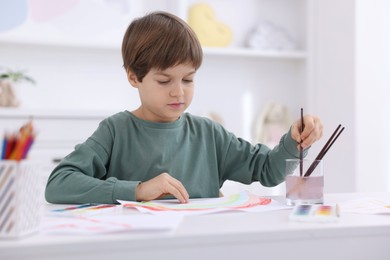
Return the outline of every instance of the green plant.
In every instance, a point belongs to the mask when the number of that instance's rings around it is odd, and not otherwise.
[[[26,81],[32,84],[35,84],[35,80],[30,77],[31,76],[26,75],[24,71],[7,69],[1,69],[0,67],[0,80],[9,80],[15,83],[20,83],[18,82]]]

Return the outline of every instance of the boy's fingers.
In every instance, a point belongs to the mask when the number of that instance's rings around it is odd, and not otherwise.
[[[292,131],[292,137],[298,144],[298,151],[300,148],[300,144],[302,140],[302,148],[305,149],[311,145],[322,137],[323,126],[321,121],[318,117],[309,115],[305,115],[307,116],[304,116],[304,128],[302,134],[300,131],[301,124],[301,120],[297,120],[293,126]]]
[[[136,201],[147,201],[155,199],[161,198],[167,195],[172,195],[176,198],[182,203],[188,202],[189,197],[188,193],[182,183],[168,174],[169,173],[163,173],[158,176],[148,181],[139,184],[136,191]]]
[[[322,137],[323,126],[322,123],[318,117],[310,117],[310,120],[307,120],[308,124],[301,136],[303,140],[302,146],[305,148],[308,147],[318,140]]]
[[[300,137],[304,140],[310,136],[313,131],[315,127],[315,121],[313,117],[309,116],[305,116],[304,119],[304,126],[305,126],[302,133],[301,133]]]
[[[187,203],[189,198],[189,195],[187,191],[180,181],[179,181],[176,179],[172,178],[172,179],[170,182],[171,187],[171,191],[170,193],[174,196],[182,203]]]
[[[167,173],[162,173],[162,174],[157,177],[157,178],[161,179],[160,182],[162,184],[160,192],[160,196],[162,195],[169,194],[173,195],[176,198],[182,203],[184,203],[188,202],[189,197],[188,193],[185,188],[180,181],[171,176]]]

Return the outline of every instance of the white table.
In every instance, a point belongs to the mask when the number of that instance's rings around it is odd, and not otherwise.
[[[154,232],[142,232],[110,235],[88,236],[71,236],[37,235],[17,240],[0,240],[0,260],[17,259],[89,259],[93,260],[102,259],[181,259],[307,259],[315,260],[322,259],[368,259],[373,260],[390,259],[390,215],[377,215],[342,213],[339,221],[335,223],[308,223],[292,222],[288,220],[290,209],[260,213],[223,213],[207,215],[185,217],[184,221],[173,234]],[[365,194],[326,194],[324,203],[333,203],[358,197]],[[390,196],[390,194],[370,194],[370,196]]]

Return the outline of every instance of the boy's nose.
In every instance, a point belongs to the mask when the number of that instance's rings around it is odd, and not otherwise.
[[[174,84],[173,88],[171,89],[170,94],[172,96],[179,97],[184,95],[184,92],[183,87],[181,83],[176,83],[178,84]]]

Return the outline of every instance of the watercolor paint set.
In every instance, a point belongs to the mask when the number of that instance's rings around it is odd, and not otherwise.
[[[295,205],[289,216],[289,219],[294,221],[311,222],[333,222],[338,221],[340,216],[339,209],[338,205],[329,205],[305,204]]]

